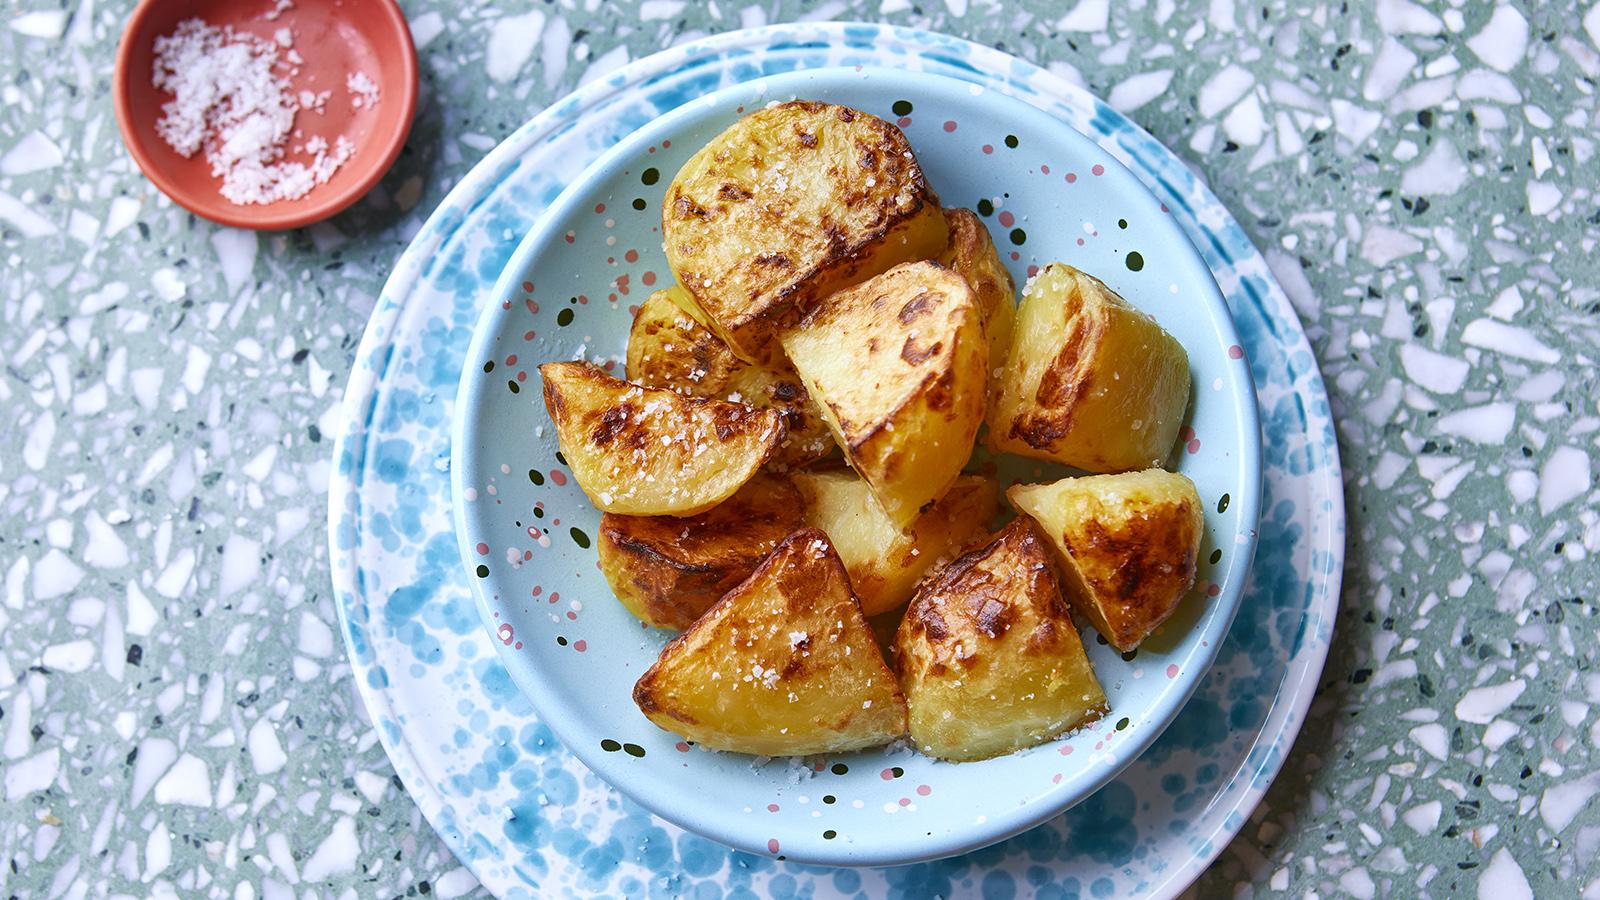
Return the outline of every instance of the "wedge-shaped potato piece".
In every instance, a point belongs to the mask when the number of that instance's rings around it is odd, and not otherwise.
[[[715,506],[738,490],[776,451],[785,431],[779,412],[737,403],[689,397],[667,390],[645,388],[607,376],[599,367],[585,361],[542,364],[545,405],[555,425],[561,449],[581,487],[600,511],[637,515],[693,515]]]
[[[778,331],[798,320],[818,300],[902,262],[934,258],[948,240],[943,216],[905,137],[893,124],[846,107],[808,101],[792,101],[750,113],[716,137],[686,162],[666,191],[663,206],[663,234],[669,265],[715,330],[741,358],[755,362],[773,359]]]
[[[1142,472],[1070,478],[1050,484],[1014,485],[1006,491],[1009,502],[1020,512],[1036,521],[1052,545],[1065,595],[1113,646],[1124,653],[1132,650],[1171,615],[1195,581],[1204,521],[1202,504],[1192,481],[1184,475],[1152,468]]]
[[[1092,472],[1116,472],[1160,465],[1174,446],[1189,399],[1190,377],[1187,355],[1182,346],[1147,315],[1130,305],[1102,282],[1063,263],[1053,263],[1029,281],[1024,293],[1002,382],[989,412],[989,439],[994,449],[1059,462]]]
[[[986,227],[978,216],[970,210],[957,208],[943,210],[949,232],[949,244],[937,261],[954,270],[966,280],[977,298],[989,347],[989,377],[994,384],[1009,352],[1016,318],[1016,295],[1014,281],[1002,261]]]
[[[993,478],[962,474],[941,498],[915,519],[908,529],[897,528],[873,498],[869,486],[857,475],[848,470],[798,471],[793,479],[805,501],[805,521],[827,533],[843,561],[865,614],[872,617],[901,606],[910,598],[921,576],[953,559],[986,532],[998,504],[998,486]]]
[[[822,531],[802,528],[785,539],[745,582],[736,587],[683,634],[666,646],[657,662],[638,680],[632,696],[643,713],[657,725],[710,748],[771,756],[831,753],[881,745],[906,734],[906,703],[852,592],[842,564]]]
[[[767,366],[740,361],[725,343],[685,308],[692,303],[679,285],[667,289],[654,292],[640,308],[631,328],[627,349],[627,373],[630,380],[649,387],[670,389],[686,395],[726,400],[775,409],[784,417],[787,433],[773,462],[787,466],[800,466],[833,453],[835,444],[819,411],[787,361]]]
[[[1028,519],[1019,517],[984,546],[965,555],[922,583],[907,609],[896,637],[896,665],[910,708],[909,728],[914,747],[929,755],[959,761],[984,759],[1033,746],[1095,719],[1105,712],[1108,705],[1060,593],[1043,542]]]
[[[927,503],[944,495],[968,460],[985,405],[987,348],[974,294],[960,275],[933,262],[905,264],[826,300],[783,338],[783,345],[812,397],[817,401],[849,464],[865,479],[892,523],[904,529]]]
[[[748,577],[781,540],[804,525],[801,493],[785,478],[759,474],[727,500],[705,512],[685,518],[666,516],[631,516],[606,513],[601,518],[597,548],[600,567],[619,600],[633,614],[650,625],[684,631],[728,591]]]

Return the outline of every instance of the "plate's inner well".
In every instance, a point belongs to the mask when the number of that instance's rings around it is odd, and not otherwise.
[[[562,196],[514,258],[480,327],[465,370],[454,460],[462,544],[492,632],[514,677],[561,739],[602,777],[672,821],[751,851],[825,862],[880,862],[943,855],[998,839],[1084,797],[1151,742],[1177,711],[1211,659],[1236,607],[1252,546],[1257,481],[1255,403],[1245,359],[1209,271],[1167,211],[1102,149],[1042,115],[1016,116],[1022,104],[946,79],[837,71],[780,77],[715,94],[705,107],[647,125],[600,171]],[[826,758],[759,760],[736,754],[702,752],[648,722],[631,704],[630,688],[672,634],[646,628],[620,607],[597,568],[594,543],[599,515],[570,475],[542,402],[539,363],[584,357],[621,376],[631,316],[649,293],[672,283],[661,247],[660,205],[665,187],[689,155],[747,110],[796,96],[846,104],[895,122],[905,131],[943,205],[973,208],[985,223],[1019,287],[1041,266],[1060,259],[1100,278],[1178,338],[1188,352],[1194,389],[1185,426],[1169,466],[1194,480],[1207,511],[1196,586],[1172,618],[1134,653],[1118,654],[1092,628],[1082,628],[1086,650],[1110,701],[1110,715],[1078,732],[1012,756],[958,765],[928,760],[903,746]],[[998,462],[1000,484],[1055,480],[1069,469],[1007,456]],[[997,464],[979,447],[968,470],[993,471]]]

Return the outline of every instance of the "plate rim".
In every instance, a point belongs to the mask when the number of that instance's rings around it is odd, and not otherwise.
[[[886,36],[905,47],[959,46],[973,58],[1025,77],[1041,96],[1114,118],[1127,133],[1178,159],[1135,122],[1110,109],[1086,90],[1033,63],[961,37],[902,26],[860,22],[788,22],[722,33],[647,55],[556,100],[506,137],[452,188],[401,253],[364,331],[340,408],[340,428],[332,449],[336,464],[353,439],[365,436],[365,407],[381,380],[361,363],[392,342],[393,332],[412,292],[406,283],[424,269],[432,251],[443,244],[461,198],[483,199],[501,174],[539,136],[599,105],[613,95],[659,77],[686,62],[714,59],[724,66],[746,48],[784,41],[815,41],[859,49],[849,31]],[[1176,896],[1204,871],[1240,830],[1282,768],[1284,759],[1260,750],[1282,743],[1287,751],[1299,734],[1315,692],[1313,688],[1325,665],[1338,612],[1348,532],[1336,434],[1331,413],[1319,412],[1319,424],[1329,425],[1328,440],[1318,446],[1328,457],[1310,483],[1322,491],[1311,495],[1323,505],[1306,516],[1326,523],[1305,546],[1311,555],[1321,554],[1329,561],[1320,572],[1305,570],[1318,602],[1304,607],[1299,622],[1318,636],[1283,673],[1260,728],[1212,797],[1227,799],[1226,811],[1213,816],[1214,828],[1192,835],[1182,861],[1161,871],[1146,887],[1152,896]],[[358,510],[362,501],[337,463],[330,474],[328,536],[335,603],[348,656],[357,670],[356,691],[371,712],[392,715],[394,708],[384,689],[365,683],[358,661],[365,635],[347,607],[361,589],[354,555],[339,548],[339,534],[345,501]],[[458,859],[494,891],[508,886],[502,875],[485,870],[449,818],[453,814],[432,780],[427,779],[407,735],[377,727],[377,735],[418,806]],[[1269,270],[1260,274],[1266,296],[1255,301],[1299,326],[1288,349],[1311,351],[1302,323]],[[1301,391],[1326,403],[1327,394],[1320,367],[1311,366]],[[1130,148],[1095,141],[1123,162],[1134,156]],[[1224,229],[1244,234],[1235,217],[1220,202]],[[1252,244],[1242,260],[1266,262],[1259,249]],[[1215,200],[1200,175],[1194,175],[1194,187]]]
[[[966,821],[935,836],[915,839],[901,829],[887,826],[851,843],[818,841],[813,831],[788,818],[758,834],[728,812],[719,813],[649,781],[646,772],[627,775],[616,759],[585,742],[568,740],[578,712],[545,677],[560,666],[547,655],[515,650],[498,639],[489,642],[514,683],[566,749],[609,786],[662,819],[732,849],[759,855],[767,852],[767,838],[777,838],[788,862],[833,867],[886,867],[926,862],[965,854],[1008,839],[1061,815],[1111,782],[1155,743],[1182,711],[1209,672],[1242,605],[1254,556],[1263,484],[1259,399],[1248,364],[1232,379],[1225,403],[1231,412],[1228,430],[1239,437],[1238,459],[1223,466],[1236,480],[1230,490],[1240,503],[1234,528],[1213,538],[1234,549],[1219,580],[1225,587],[1207,608],[1225,607],[1184,663],[1178,691],[1128,715],[1162,714],[1108,751],[1113,761],[1085,758],[1076,767],[1089,773],[1042,789],[1016,807],[985,809],[982,821]],[[480,558],[475,546],[486,530],[490,511],[464,497],[470,478],[483,474],[479,434],[495,425],[484,417],[493,404],[489,382],[472,376],[478,362],[499,355],[492,350],[521,308],[514,302],[524,281],[541,281],[530,269],[559,246],[562,225],[590,201],[594,185],[666,135],[675,141],[680,128],[727,106],[750,95],[784,97],[819,79],[832,91],[852,77],[905,81],[908,75],[882,66],[831,66],[760,76],[731,84],[662,112],[595,158],[536,216],[483,299],[467,349],[450,424],[450,501],[461,571],[468,573]],[[1224,354],[1242,338],[1209,265],[1182,226],[1166,218],[1189,263],[1199,274],[1196,292],[1204,297],[1206,323],[1221,339],[1213,351]],[[1066,153],[1110,155],[1088,135],[1023,100],[997,92],[983,102],[1007,107]],[[491,594],[505,576],[467,578],[482,627],[491,638],[500,623]],[[968,94],[969,82],[939,73],[916,72],[910,80],[939,83],[932,101]],[[1165,208],[1135,172],[1113,156],[1111,164],[1144,202]]]

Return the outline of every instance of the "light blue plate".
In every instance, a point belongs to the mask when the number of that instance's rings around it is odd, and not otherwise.
[[[881,896],[887,891],[954,897],[1039,891],[1041,896],[1172,896],[1195,878],[1237,832],[1279,768],[1311,699],[1331,635],[1343,543],[1343,516],[1332,424],[1313,357],[1288,302],[1231,216],[1180,161],[1119,115],[1052,75],[988,48],[925,32],[874,26],[806,23],[728,34],[665,51],[597,81],[541,114],[485,159],[445,201],[400,260],[374,312],[347,391],[329,512],[335,588],[356,679],[390,757],[422,811],[464,863],[499,896]],[[1114,780],[1070,812],[994,847],[938,862],[883,869],[822,870],[728,849],[660,821],[613,790],[566,752],[512,683],[477,619],[449,511],[447,425],[472,325],[521,235],[590,161],[663,112],[724,85],[800,68],[858,64],[950,75],[1023,100],[1076,128],[1135,171],[1198,246],[1230,305],[1258,391],[1265,432],[1262,535],[1239,615],[1193,698],[1159,740]]]
[[[452,464],[458,539],[483,619],[513,679],[569,750],[609,783],[668,821],[745,851],[821,865],[899,865],[971,851],[1050,819],[1104,785],[1160,735],[1204,674],[1238,608],[1253,551],[1259,489],[1259,439],[1254,390],[1230,315],[1202,258],[1163,206],[1113,157],[1069,127],[1028,104],[946,76],[871,68],[834,68],[767,77],[716,92],[672,110],[637,130],[578,177],[537,221],[491,292],[469,348],[456,408]],[[672,282],[662,247],[661,208],[666,186],[689,156],[748,111],[795,97],[844,104],[901,123],[930,182],[948,204],[978,207],[1020,285],[1036,267],[1061,259],[1098,276],[1161,322],[1187,349],[1196,390],[1176,463],[1195,481],[1207,510],[1197,587],[1167,627],[1127,658],[1086,631],[1085,640],[1112,710],[1096,724],[1036,748],[980,762],[952,765],[895,747],[842,755],[754,763],[748,755],[697,751],[647,720],[631,701],[631,689],[673,633],[644,628],[617,602],[598,572],[594,542],[600,516],[561,460],[537,365],[585,356],[608,364],[623,358],[633,311],[652,289]],[[1052,480],[1063,473],[1014,457],[1001,465],[1000,482]]]

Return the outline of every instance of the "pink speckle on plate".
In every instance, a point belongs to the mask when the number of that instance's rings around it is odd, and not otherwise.
[[[776,838],[768,839],[767,846],[770,853],[777,853],[780,845]]]
[[[948,133],[952,133],[956,131],[958,126],[954,120],[948,120],[943,123],[943,130]]]
[[[1095,164],[1091,169],[1092,174],[1096,176],[1100,176],[1104,174],[1105,170],[1104,166],[1100,164]]]

